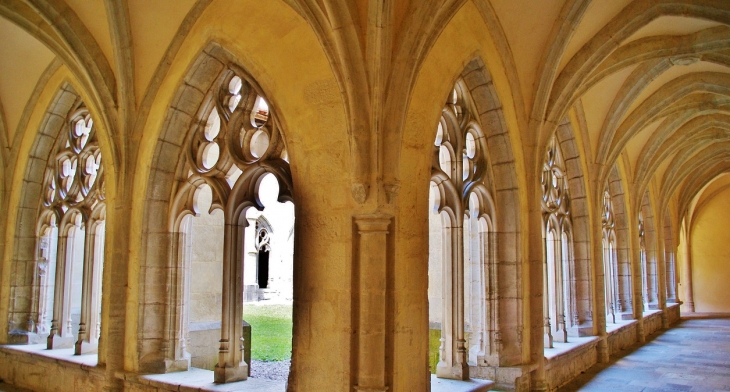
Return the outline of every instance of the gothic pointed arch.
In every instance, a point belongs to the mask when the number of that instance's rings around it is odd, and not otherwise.
[[[468,368],[487,363],[494,358],[494,302],[489,300],[490,279],[494,274],[492,249],[489,226],[495,216],[492,195],[493,183],[485,135],[481,127],[474,102],[465,83],[458,80],[448,97],[439,122],[434,143],[432,170],[432,193],[433,213],[430,217],[430,225],[436,236],[441,236],[438,246],[430,245],[432,277],[433,284],[441,287],[441,293],[433,293],[431,306],[440,318],[435,315],[430,323],[437,326],[442,338],[435,371],[438,377],[468,377]]]
[[[152,334],[142,338],[140,365],[150,371],[165,372],[189,369],[191,360],[215,365],[216,382],[227,382],[247,378],[248,370],[242,358],[246,342],[239,344],[241,333],[243,290],[243,257],[244,241],[256,241],[246,236],[248,223],[246,212],[249,208],[263,210],[264,206],[259,196],[259,187],[264,176],[272,175],[279,185],[278,202],[293,201],[293,183],[279,118],[275,106],[252,77],[238,65],[232,55],[215,44],[211,44],[193,64],[184,83],[178,90],[177,104],[169,109],[157,148],[158,153],[149,178],[147,209],[151,215],[146,224],[148,247],[155,241],[166,246],[153,248],[157,253],[148,253],[143,265],[148,269],[165,268],[166,276],[149,276],[148,279],[163,279],[175,289],[167,291],[164,305],[155,313],[144,313],[140,323],[163,326]],[[192,327],[190,285],[191,262],[188,255],[195,228],[191,217],[216,213],[220,212],[220,218],[206,218],[220,221],[220,266],[224,279],[212,285],[225,308],[217,316],[221,345],[205,349],[200,356],[192,355],[191,331],[202,327]],[[163,282],[143,281],[141,287],[153,287]],[[161,305],[151,302],[143,308],[154,309]],[[210,351],[215,358],[201,362]],[[142,302],[153,301],[153,297],[145,297]]]
[[[26,280],[13,282],[11,289],[18,299],[26,297],[27,301],[13,302],[26,306],[11,309],[11,341],[17,343],[46,341],[48,349],[63,347],[75,347],[75,355],[99,351],[98,362],[104,363],[103,351],[98,347],[101,330],[101,292],[104,242],[105,202],[105,177],[101,151],[94,122],[88,109],[72,86],[64,82],[56,94],[53,103],[46,113],[34,141],[27,164],[17,223],[14,261],[17,269],[21,265],[30,273],[15,276]]]
[[[659,309],[658,270],[657,235],[653,210],[648,189],[641,199],[641,205],[638,214],[638,231],[640,251],[642,299],[642,303],[645,311],[652,309],[654,310]]]
[[[616,275],[616,284],[614,293],[615,297],[614,304],[614,313],[619,320],[633,319],[633,298],[632,271],[630,259],[630,240],[628,223],[629,219],[627,212],[624,188],[620,172],[617,164],[613,168],[610,172],[606,190],[607,190],[611,198],[609,207],[613,213],[613,226],[612,230],[616,240],[615,253]]]
[[[595,264],[591,255],[590,222],[588,208],[588,197],[586,180],[584,175],[582,158],[580,154],[581,150],[575,137],[572,124],[567,118],[559,125],[554,137],[563,163],[565,184],[568,189],[569,199],[568,212],[569,218],[564,220],[571,226],[566,230],[568,242],[566,246],[566,255],[568,263],[567,275],[570,313],[566,315],[566,327],[569,334],[575,336],[585,336],[593,334],[592,330],[596,317],[593,307],[593,294],[592,272]]]
[[[440,211],[440,215],[431,215],[430,222],[439,222],[436,232],[431,227],[430,244],[436,239],[442,244],[443,264],[434,264],[432,254],[429,263],[431,272],[436,265],[452,278],[429,272],[429,287],[434,287],[434,275],[439,282],[443,278],[443,292],[435,293],[429,288],[429,307],[432,311],[434,304],[463,293],[464,302],[471,301],[467,311],[458,311],[456,304],[443,307],[444,319],[449,315],[449,332],[440,331],[444,338],[443,352],[436,355],[445,358],[448,366],[468,371],[471,377],[486,377],[500,367],[520,363],[523,332],[527,327],[517,311],[521,305],[522,288],[519,277],[522,270],[519,262],[520,246],[517,177],[509,133],[505,125],[501,105],[488,72],[480,58],[469,61],[445,96],[443,107],[429,137],[433,137],[422,151],[430,156],[431,176],[431,211]],[[485,275],[470,285],[465,282],[466,275],[476,271],[479,265]],[[480,319],[486,334],[471,330],[477,325],[465,319],[470,317],[474,320],[477,313],[481,313]],[[471,253],[471,240],[485,238],[480,254]],[[462,348],[455,335],[467,331]],[[481,335],[481,345],[470,340]],[[471,264],[482,256],[481,263]],[[507,312],[518,317],[506,317]],[[431,326],[439,320],[431,320]],[[476,300],[477,292],[482,298]]]
[[[33,272],[29,275],[19,274],[11,276],[10,289],[12,297],[27,299],[23,301],[12,301],[9,311],[9,325],[10,341],[26,343],[34,339],[33,334],[38,333],[38,306],[40,301],[38,287],[41,275],[45,276],[44,256],[38,251],[40,246],[46,246],[45,242],[39,237],[40,233],[59,223],[61,217],[52,209],[43,209],[43,200],[48,198],[48,192],[42,188],[52,174],[47,171],[56,166],[53,152],[67,128],[67,120],[70,113],[78,104],[79,96],[70,84],[64,83],[59,89],[45,115],[33,142],[23,177],[24,181],[20,189],[22,202],[17,213],[17,224],[15,232],[13,258],[14,268]]]

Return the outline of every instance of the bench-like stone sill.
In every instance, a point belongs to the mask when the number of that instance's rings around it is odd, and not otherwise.
[[[47,350],[45,344],[36,344],[32,345],[1,345],[0,349],[12,355],[26,355],[43,359],[55,361],[62,364],[71,364],[78,365],[85,370],[89,370],[97,368],[98,361],[98,357],[96,353],[78,355],[74,355],[74,348],[66,348]]]
[[[569,342],[565,343],[557,342],[553,343],[554,348],[544,348],[544,356],[548,361],[553,360],[561,356],[569,354],[580,350],[589,346],[597,344],[599,337],[595,336],[591,336],[587,337],[569,337]]]
[[[213,384],[213,372],[208,370],[192,368],[188,371],[162,374],[154,374],[142,375],[120,372],[116,373],[116,377],[125,381],[143,385],[163,391],[199,392],[210,391],[239,391],[282,392],[286,390],[286,382],[254,378],[250,378],[244,381],[222,384]],[[74,355],[74,348],[47,350],[45,344],[36,344],[34,345],[6,345],[0,346],[0,350],[12,355],[28,356],[38,360],[55,362],[60,366],[79,366],[82,370],[104,372],[104,367],[98,367],[98,358],[97,354]],[[487,391],[494,386],[494,381],[473,379],[464,381],[437,378],[431,374],[431,392],[478,392]]]
[[[630,327],[632,325],[637,323],[637,320],[621,320],[617,319],[615,323],[607,323],[606,328],[606,334],[611,335],[620,332],[620,331]]]
[[[163,374],[144,375],[118,374],[117,377],[126,381],[136,383],[166,391],[197,392],[232,391],[244,391],[248,390],[260,392],[282,392],[286,390],[286,383],[281,381],[273,381],[264,379],[250,378],[244,381],[235,382],[224,384],[213,384],[213,372],[196,368],[183,372]],[[463,381],[437,378],[431,374],[431,392],[478,392],[487,391],[495,385],[492,381],[474,379]]]

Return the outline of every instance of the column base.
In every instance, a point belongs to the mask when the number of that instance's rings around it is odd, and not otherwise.
[[[169,373],[189,370],[191,365],[190,362],[190,357],[188,354],[185,358],[176,360],[170,359],[165,359],[164,361],[165,373]]]
[[[470,376],[477,379],[490,380],[496,382],[492,389],[513,390],[529,390],[529,386],[532,372],[536,369],[536,365],[527,365],[529,366],[515,367],[483,366],[474,366],[470,367]]]
[[[216,364],[214,371],[214,383],[226,383],[238,381],[242,381],[247,379],[249,371],[249,366],[245,362],[241,362],[238,366],[232,367],[220,367]]]
[[[558,342],[563,343],[568,342],[567,336],[568,337],[569,336],[569,332],[565,330],[560,329],[552,333],[553,341],[554,342]]]
[[[469,368],[467,364],[459,365],[459,364],[451,366],[445,363],[442,364],[444,365],[438,364],[436,370],[436,376],[439,378],[443,378],[459,380],[469,380]]]
[[[635,318],[633,312],[623,312],[625,313],[620,313],[620,320],[625,320],[623,321],[630,320],[634,320]]]
[[[90,354],[98,352],[98,342],[78,341],[75,344],[75,348],[74,355]]]
[[[63,348],[69,348],[74,347],[75,343],[75,339],[73,336],[67,337],[62,337],[58,335],[49,335],[47,339],[47,349],[49,350]]]
[[[544,334],[544,338],[543,340],[544,342],[543,347],[546,348],[553,348],[554,346],[553,344],[554,340],[552,335],[548,334]]]
[[[591,325],[580,325],[582,326],[569,327],[567,331],[568,331],[568,335],[574,337],[580,337],[593,336],[593,326]]]
[[[356,386],[353,388],[357,391],[368,392],[386,392],[388,389],[388,387],[376,387],[360,386]]]

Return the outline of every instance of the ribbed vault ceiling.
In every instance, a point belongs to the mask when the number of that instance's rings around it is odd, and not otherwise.
[[[584,117],[587,163],[599,165],[604,180],[615,163],[621,161],[637,196],[651,188],[656,190],[664,208],[672,196],[685,205],[713,179],[730,169],[730,2],[722,0],[653,1],[645,0],[551,0],[472,0],[492,8],[512,54],[526,115],[555,124],[571,113],[581,113]],[[55,0],[10,0],[0,3],[0,137],[6,161],[34,103],[34,91],[42,87],[48,72],[59,65],[67,67],[103,105],[113,108],[125,79],[134,81],[126,90],[137,107],[143,105],[153,80],[190,10],[204,8],[208,0],[129,0],[126,15],[118,13],[113,1]],[[414,29],[424,29],[418,34],[437,34],[441,27],[412,21],[422,3],[404,0],[393,7],[393,48],[399,48],[413,38]],[[287,0],[311,23],[327,23],[317,9],[347,8],[341,15],[350,15],[360,42],[366,42],[367,6],[334,5],[328,8],[317,2]],[[445,1],[440,7],[429,3],[427,12],[433,15],[458,11],[460,1]]]

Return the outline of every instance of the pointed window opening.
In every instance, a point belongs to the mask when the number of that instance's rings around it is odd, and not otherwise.
[[[34,310],[35,332],[46,337],[46,348],[51,349],[74,347],[74,355],[98,353],[100,341],[102,277],[105,229],[105,203],[103,163],[93,121],[83,102],[77,101],[71,111],[50,158],[44,179],[44,194],[38,228],[37,256],[39,269],[38,302]]]
[[[192,133],[183,149],[188,149],[179,163],[180,185],[173,199],[173,234],[177,237],[172,252],[181,271],[178,278],[182,289],[173,300],[181,302],[176,344],[172,345],[169,355],[186,368],[191,366],[214,371],[212,377],[217,384],[255,378],[261,352],[273,352],[273,345],[267,346],[265,334],[273,328],[257,324],[262,317],[280,316],[289,332],[275,338],[282,355],[266,357],[262,360],[285,360],[291,358],[294,240],[294,211],[291,174],[287,154],[274,108],[268,103],[253,81],[238,70],[226,69],[220,77],[221,83],[213,87],[219,94],[210,94],[212,100],[201,107],[199,117],[204,119]],[[278,308],[267,307],[274,302]]]
[[[436,129],[429,196],[431,212],[429,216],[429,368],[437,377],[463,379],[469,378],[469,368],[493,363],[497,354],[498,334],[495,330],[492,314],[494,310],[490,295],[490,280],[495,275],[492,253],[494,248],[491,244],[491,183],[485,137],[481,129],[469,94],[463,81],[458,81],[449,96]]]

